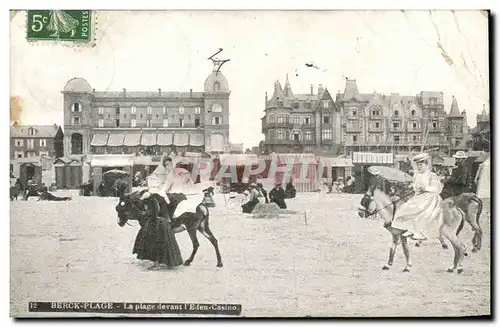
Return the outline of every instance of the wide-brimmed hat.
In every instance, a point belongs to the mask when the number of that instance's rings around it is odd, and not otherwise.
[[[371,166],[368,168],[368,172],[373,175],[378,175],[380,174],[380,170],[376,167]]]
[[[459,159],[466,159],[468,158],[467,154],[463,151],[457,151],[453,156],[454,158]]]
[[[416,163],[422,162],[428,159],[429,158],[429,154],[424,152],[425,153],[421,153],[417,155],[413,158],[413,161]]]

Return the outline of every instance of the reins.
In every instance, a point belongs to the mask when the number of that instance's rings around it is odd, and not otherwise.
[[[407,193],[406,195],[404,192],[408,191],[410,189],[408,188],[407,188],[402,191],[403,195],[404,196],[400,196],[397,200],[392,201],[388,204],[381,208],[373,211],[373,212],[370,213],[367,209],[368,208],[362,209],[369,215],[366,217],[370,217],[391,206],[394,205],[393,215],[395,213],[395,209],[396,209],[395,205],[400,201],[407,198],[413,191]],[[372,190],[372,195],[365,194],[365,196],[370,196],[368,197],[373,198],[373,192]]]

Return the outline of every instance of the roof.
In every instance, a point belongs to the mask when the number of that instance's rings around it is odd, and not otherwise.
[[[157,144],[157,134],[153,133],[142,133],[140,144],[146,146],[153,146]]]
[[[126,146],[138,146],[140,145],[141,137],[141,133],[127,132],[123,141],[123,145]]]
[[[462,116],[459,110],[457,101],[455,96],[453,96],[453,98],[450,112],[448,116],[451,117],[462,117]]]
[[[93,92],[92,91],[92,89],[90,85],[85,79],[81,78],[74,77],[74,78],[68,81],[63,90],[63,92],[87,93]]]
[[[173,134],[170,132],[164,132],[166,133],[161,133],[157,134],[156,144],[160,146],[171,146],[173,143]]]
[[[54,138],[59,130],[60,126],[55,124],[53,125],[19,125],[11,126],[10,130],[10,134],[11,138],[18,138],[22,137],[31,138]],[[30,135],[30,129],[33,129],[35,135]]]
[[[125,134],[121,133],[110,133],[109,136],[107,144],[109,146],[123,146],[124,138],[125,138]]]
[[[111,155],[93,155],[91,163],[91,167],[126,167],[133,166],[134,160],[135,155]]]
[[[174,135],[173,141],[173,145],[177,146],[181,146],[181,147],[189,145],[189,133],[177,133],[177,131]]]
[[[155,91],[125,91],[127,92],[119,91],[98,91],[94,93],[97,98],[124,98],[122,97],[131,98],[155,98],[159,100],[165,99],[165,100],[173,98],[187,98],[185,99],[194,98],[204,98],[204,92],[179,92],[171,91],[173,92]]]
[[[393,164],[394,162],[394,154],[392,153],[381,153],[359,152],[353,152],[352,154],[352,158],[353,164]]]
[[[231,143],[230,146],[230,151],[233,152],[244,152],[244,148],[243,143]]]
[[[106,133],[95,133],[91,142],[91,146],[106,146],[106,145],[108,141],[108,134]]]
[[[204,85],[204,90],[206,93],[211,92],[216,92],[213,87],[216,82],[220,83],[220,87],[219,92],[229,92],[229,86],[227,80],[220,70],[220,66],[216,65],[214,65],[212,73],[206,78]]]
[[[192,146],[203,146],[205,143],[205,138],[203,133],[199,132],[192,132],[190,133],[189,144]]]
[[[80,163],[80,161],[79,159],[74,157],[72,158],[65,156],[63,157],[56,158],[54,161],[54,164],[56,164],[60,162],[64,164],[71,164],[69,163],[75,162]]]

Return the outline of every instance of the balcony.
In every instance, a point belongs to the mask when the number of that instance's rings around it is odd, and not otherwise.
[[[371,126],[369,126],[369,132],[380,132],[380,133],[384,132],[384,129],[381,124],[379,127]]]
[[[431,133],[445,133],[445,128],[443,127],[434,127],[430,126],[428,129],[428,132]]]
[[[262,122],[262,130],[273,129],[281,129],[279,128],[286,129],[292,129],[294,125],[290,122],[276,123],[278,122],[267,123],[269,122]]]
[[[396,127],[393,125],[390,126],[390,131],[393,132],[404,132],[405,130],[404,126],[400,126]]]
[[[274,145],[296,145],[300,144],[300,141],[291,140],[287,140],[281,139],[281,140],[274,138],[270,138],[272,139],[266,139],[265,144]]]
[[[360,126],[351,126],[353,125],[349,126],[349,125],[345,127],[346,132],[356,133],[360,133],[362,130]]]
[[[416,133],[424,131],[422,130],[424,129],[420,126],[415,127],[411,126],[408,126],[407,128],[407,132],[411,133],[414,132]]]

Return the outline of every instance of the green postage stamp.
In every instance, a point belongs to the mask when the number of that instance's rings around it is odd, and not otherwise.
[[[59,41],[70,41],[88,43],[92,41],[92,14],[91,10],[27,10],[27,39],[30,41],[50,40]]]

